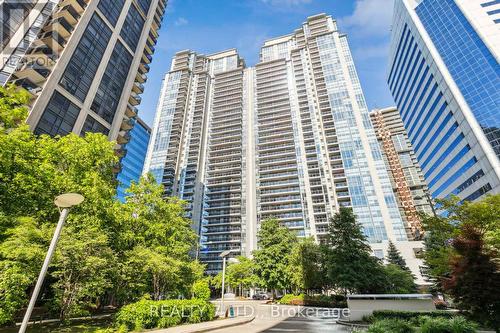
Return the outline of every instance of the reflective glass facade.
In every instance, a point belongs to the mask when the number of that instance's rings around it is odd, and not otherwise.
[[[496,153],[500,158],[500,65],[473,27],[453,0],[425,0],[416,8],[416,12],[455,81]]]
[[[120,201],[124,202],[127,195],[127,190],[130,186],[132,182],[138,182],[141,177],[151,133],[151,129],[142,120],[137,119],[132,130],[129,133],[129,142],[125,144],[126,154],[121,160],[121,170],[116,179],[119,181],[119,185],[117,189],[117,197]]]
[[[420,164],[433,197],[440,198],[456,195],[463,199],[475,197],[478,190],[482,193],[499,191],[498,125],[500,121],[500,67],[489,49],[465,17],[455,0],[435,1],[396,0],[389,67],[387,81]]]

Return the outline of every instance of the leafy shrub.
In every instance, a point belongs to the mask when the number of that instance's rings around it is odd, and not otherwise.
[[[386,319],[384,320],[378,321],[373,324],[368,328],[367,332],[370,333],[412,333],[416,330],[407,322],[403,320],[391,319]]]
[[[432,318],[442,318],[449,319],[455,317],[456,313],[449,312],[445,311],[424,311],[426,312],[418,311],[405,311],[383,310],[377,310],[373,312],[373,316],[376,321],[386,319],[412,320],[418,317],[426,316]]]
[[[279,304],[292,305],[304,305],[304,303],[305,295],[303,294],[296,295],[292,294],[285,294],[278,302]]]
[[[156,328],[162,328],[169,327],[185,323],[195,323],[212,320],[215,315],[215,306],[212,304],[203,300],[194,299],[190,300],[173,300],[155,301],[145,299],[125,306],[117,313],[115,321],[118,326],[124,326],[130,330],[138,330]]]
[[[475,324],[469,321],[462,317],[456,317],[451,319],[429,318],[423,322],[421,329],[421,333],[475,333],[477,328]]]
[[[192,289],[193,297],[196,299],[207,301],[210,299],[211,292],[210,290],[209,283],[208,279],[202,279],[197,281],[193,284]]]

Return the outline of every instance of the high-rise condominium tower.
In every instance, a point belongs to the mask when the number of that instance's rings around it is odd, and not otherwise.
[[[36,134],[62,135],[72,132],[79,134],[87,132],[102,132],[123,146],[128,140],[127,131],[132,128],[137,112],[136,105],[140,104],[140,98],[153,53],[167,0],[66,0],[58,2],[57,7],[31,45],[17,71],[10,77],[10,81],[27,89],[33,94],[33,100],[27,121]]]
[[[377,137],[381,146],[384,159],[386,163],[393,188],[404,223],[411,229],[411,234],[417,236],[422,235],[421,217],[420,213],[429,214],[433,214],[433,207],[425,180],[400,116],[397,108],[393,107],[372,111],[370,115],[376,132]]]
[[[388,76],[388,82],[433,197],[441,199],[455,194],[464,200],[476,200],[487,194],[500,193],[500,33],[500,2],[488,0],[471,1],[467,0],[396,0]]]
[[[28,49],[37,37],[41,29],[45,24],[47,20],[57,7],[58,0],[4,0],[1,4],[0,18],[1,24],[1,45],[0,49],[1,53],[0,66],[0,85],[6,84],[8,80],[19,64]]]
[[[262,220],[274,217],[301,236],[311,236],[320,241],[326,233],[329,219],[342,206],[352,207],[377,256],[382,256],[389,239],[396,242],[417,275],[418,263],[412,249],[421,245],[410,241],[400,214],[350,53],[346,36],[338,32],[335,21],[329,16],[322,14],[311,17],[294,33],[267,41],[262,48],[260,62],[253,68],[247,68],[235,50],[205,56],[189,51],[178,52],[174,58],[170,72],[165,77],[144,172],[152,172],[166,187],[167,195],[178,195],[189,202],[189,214],[201,236],[200,258],[208,264],[208,272],[214,273],[221,269],[220,252],[231,249],[232,255],[250,255],[257,245],[256,233]]]

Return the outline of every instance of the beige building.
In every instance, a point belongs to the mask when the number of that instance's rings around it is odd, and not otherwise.
[[[411,239],[418,239],[422,237],[421,213],[428,214],[433,214],[433,207],[426,183],[411,143],[404,127],[403,122],[397,108],[391,107],[374,111],[370,114],[375,128],[377,137],[381,146],[385,162],[389,171],[391,181],[401,214],[407,227],[408,237]]]
[[[101,132],[119,143],[117,150],[125,152],[120,146],[128,141],[127,133],[133,126],[137,111],[136,107],[141,101],[140,97],[153,54],[166,4],[166,0],[64,0],[58,2],[50,17],[29,47],[24,58],[10,77],[9,81],[25,88],[34,96],[27,122],[36,134],[63,135],[72,132],[80,134],[87,132]],[[33,13],[36,9],[32,9],[28,14]]]

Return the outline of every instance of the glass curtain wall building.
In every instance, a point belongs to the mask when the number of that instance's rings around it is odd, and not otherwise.
[[[130,186],[132,182],[138,182],[142,174],[148,146],[151,134],[151,129],[141,118],[136,118],[134,127],[127,135],[130,141],[125,145],[126,155],[121,160],[121,169],[117,176],[117,180],[119,181],[119,185],[117,189],[117,196],[120,201],[124,202],[127,195],[127,190]]]
[[[165,77],[144,172],[152,172],[160,183],[165,184],[167,195],[176,195],[188,200],[189,215],[201,237],[200,258],[207,263],[209,274],[221,270],[220,252],[230,250],[232,256],[249,255],[257,246],[257,231],[262,220],[273,217],[302,237],[311,236],[320,242],[326,233],[329,220],[341,206],[353,208],[376,255],[383,258],[389,240],[395,241],[415,273],[419,276],[419,263],[414,253],[422,244],[412,241],[400,213],[390,180],[367,108],[345,35],[338,32],[336,22],[329,16],[322,14],[310,17],[295,33],[266,41],[261,50],[260,62],[254,67],[247,68],[234,49],[205,57],[189,51],[179,52],[174,58],[171,70]]]
[[[382,152],[387,166],[400,211],[406,225],[409,229],[409,234],[418,239],[423,234],[420,213],[431,215],[433,214],[433,206],[423,174],[416,157],[411,143],[408,137],[398,110],[394,107],[389,107],[384,109],[374,110],[370,113],[377,137],[382,148]]]
[[[433,198],[445,198],[455,194],[463,200],[477,200],[486,194],[500,193],[500,42],[498,14],[500,7],[500,1],[434,0],[396,0],[389,67],[387,77],[388,82],[427,182]]]
[[[63,135],[71,132],[82,135],[87,132],[99,132],[118,142],[116,149],[122,157],[126,151],[121,147],[129,141],[127,133],[133,126],[137,111],[136,107],[141,101],[140,97],[155,47],[167,0],[68,0],[61,1],[27,52],[25,59],[10,78],[10,81],[25,88],[32,93],[33,99],[27,122],[36,134]]]

